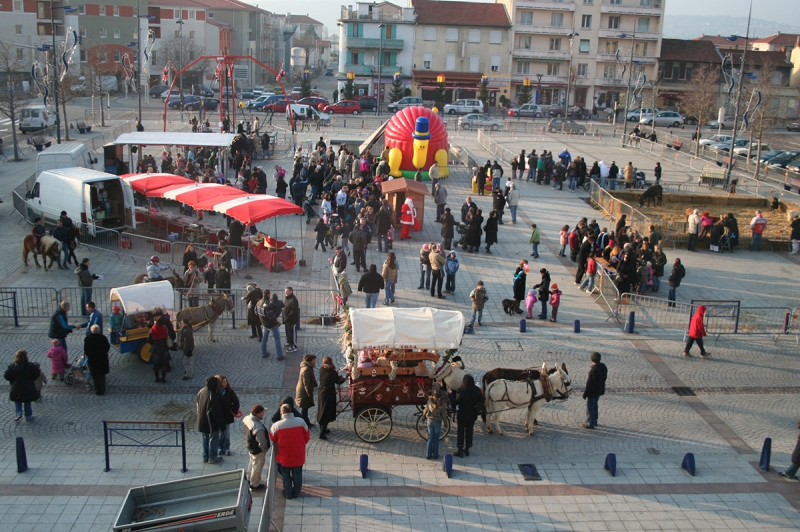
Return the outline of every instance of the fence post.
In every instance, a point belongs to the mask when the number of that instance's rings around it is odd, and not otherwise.
[[[185,421],[180,421],[181,429],[181,434],[182,456],[182,466],[181,473],[187,473],[186,454],[185,431]]]
[[[110,472],[109,442],[107,423],[105,420],[103,422],[104,440],[105,466],[104,472]]]
[[[15,327],[19,327],[18,311],[17,306],[16,295],[16,291],[12,292],[12,300],[14,319]]]

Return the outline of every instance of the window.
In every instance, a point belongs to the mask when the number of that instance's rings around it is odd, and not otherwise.
[[[640,0],[640,6],[643,7],[652,7],[652,0]]]
[[[581,39],[579,45],[579,52],[582,53],[589,53],[590,51],[590,40],[588,39]]]
[[[214,13],[212,12],[207,12],[206,18],[207,17],[209,19],[214,19]]]
[[[478,29],[470,29],[468,35],[468,42],[473,43],[480,43],[481,39],[481,31]]]
[[[639,18],[638,21],[637,31],[642,32],[649,32],[649,23],[650,19],[648,18]]]
[[[192,10],[189,10],[188,13],[188,18],[194,20],[196,17],[196,11]]]
[[[582,18],[581,24],[581,28],[588,29],[590,29],[592,24],[592,15],[583,15]]]
[[[24,60],[24,50],[19,48],[18,48],[16,50],[16,57],[18,61],[20,61]]]
[[[423,37],[425,41],[435,41],[437,37],[436,36],[436,28],[434,27],[425,27],[424,30],[424,37]]]
[[[522,25],[532,25],[533,23],[532,18],[533,12],[528,11],[526,12],[520,12],[519,15],[519,20],[520,18],[519,24]]]
[[[588,64],[578,64],[577,67],[577,72],[576,70],[577,77],[587,77],[588,73]]]
[[[15,35],[22,35],[23,31],[23,26],[21,25],[15,25]]]
[[[423,67],[426,69],[431,69],[432,58],[432,54],[430,53],[424,53],[423,56]]]
[[[390,39],[394,38],[395,33],[394,30],[395,29],[393,25],[385,25],[385,28],[382,29],[382,35],[384,39]]]
[[[23,1],[21,0],[14,0],[13,3],[13,11],[16,12],[23,12]]]
[[[561,39],[559,38],[550,38],[549,41],[549,50],[553,51],[557,51],[561,50]]]
[[[501,44],[502,40],[502,32],[499,30],[492,30],[490,31],[489,42],[491,44]]]
[[[618,41],[610,41],[606,42],[606,47],[605,51],[607,55],[608,54],[612,55],[616,53],[618,49]]]
[[[121,38],[121,34],[120,29],[116,28],[113,31],[113,38],[115,39],[119,39]]]
[[[101,62],[108,62],[108,50],[106,49],[102,49],[100,52],[100,58]]]
[[[81,48],[80,51],[80,61],[83,62],[87,62],[87,54],[85,49]]]
[[[195,37],[195,32],[194,30],[190,30],[189,33],[189,39],[194,39]]]
[[[446,62],[445,69],[446,70],[450,71],[455,70],[455,54],[447,54],[446,58]]]
[[[775,71],[772,75],[771,81],[772,85],[774,85],[778,86],[782,85],[782,73],[779,71]]]
[[[547,75],[556,76],[560,75],[559,74],[559,70],[560,64],[558,63],[548,63],[547,68]]]
[[[604,68],[604,72],[603,77],[606,78],[615,78],[616,76],[616,65],[605,65]]]
[[[586,4],[593,4],[593,0],[583,0],[583,3]]]
[[[520,36],[519,39],[519,48],[529,50],[531,49],[532,36]]]
[[[115,50],[114,53],[114,62],[119,63],[121,60],[121,55],[119,50]]]
[[[45,3],[43,2],[38,2],[37,5],[37,19],[44,19],[46,18],[45,13]]]
[[[554,13],[552,14],[551,15],[551,26],[556,27],[561,27],[563,24],[563,13]]]
[[[471,72],[478,72],[479,70],[479,55],[471,55],[470,58],[470,67],[469,67]]]
[[[620,27],[620,23],[621,17],[619,16],[612,16],[610,17],[609,18],[608,25],[608,29],[619,29]]]
[[[181,37],[181,33],[180,30],[175,30],[174,32],[174,36],[175,38],[179,38]]]
[[[348,37],[359,38],[363,36],[363,26],[357,23],[348,24]]]
[[[634,55],[639,56],[646,56],[647,54],[647,43],[636,43],[634,47]]]
[[[458,40],[458,29],[456,28],[447,28],[446,31],[446,41],[449,42],[457,42]]]
[[[87,35],[86,27],[85,26],[81,26],[80,29],[80,37],[85,38]]]
[[[525,61],[527,62],[517,62],[517,73],[520,74],[529,74],[530,72],[530,62]]]
[[[113,6],[113,16],[119,16],[119,6]]]
[[[500,56],[491,56],[490,63],[490,68],[491,72],[499,72],[500,64]]]
[[[100,38],[106,38],[107,36],[106,29],[104,28],[100,28]]]
[[[671,62],[666,62],[665,64],[664,62],[663,73],[663,77],[666,81],[673,78],[673,63]]]
[[[610,0],[610,4],[613,5],[621,5],[621,0]]]
[[[355,65],[359,64],[359,53],[355,51],[354,51],[352,52],[351,53],[351,64]]]

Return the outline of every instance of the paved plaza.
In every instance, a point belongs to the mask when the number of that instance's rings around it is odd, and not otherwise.
[[[534,436],[524,434],[522,410],[503,415],[504,436],[489,435],[479,422],[470,457],[455,460],[452,478],[447,478],[439,462],[424,460],[424,442],[416,432],[417,410],[401,406],[393,412],[394,429],[386,441],[370,446],[354,435],[352,413],[339,415],[326,442],[312,428],[302,496],[288,501],[278,495],[276,522],[282,531],[358,531],[699,530],[796,530],[800,521],[800,483],[780,478],[795,444],[800,407],[800,351],[795,336],[729,335],[707,341],[710,359],[684,358],[682,333],[656,330],[626,335],[607,309],[573,285],[575,269],[569,259],[557,257],[558,230],[584,216],[609,226],[614,224],[586,204],[587,195],[518,181],[522,196],[517,225],[502,225],[492,255],[461,253],[455,294],[442,301],[419,289],[418,249],[423,242],[439,241],[439,226],[429,220],[412,241],[394,242],[400,268],[397,298],[400,307],[431,306],[469,312],[469,291],[482,279],[490,297],[481,327],[465,337],[459,353],[476,379],[494,367],[524,368],[564,362],[575,389],[567,401],[549,403],[540,412]],[[35,421],[15,423],[11,404],[0,418],[0,528],[17,532],[108,531],[129,487],[246,467],[247,457],[239,421],[232,428],[232,455],[216,466],[201,462],[198,434],[194,430],[196,394],[208,374],[224,373],[240,397],[243,412],[260,402],[271,416],[283,396],[293,394],[302,354],[331,355],[338,367],[344,365],[337,328],[303,324],[298,352],[281,361],[260,358],[260,347],[238,320],[235,331],[229,319],[216,328],[217,343],[198,333],[193,380],[181,381],[182,363],[176,356],[166,386],[153,383],[152,370],[133,355],[112,352],[107,394],[99,398],[81,387],[50,383],[34,406]],[[800,261],[784,252],[717,254],[665,249],[669,263],[680,256],[688,272],[678,291],[679,302],[693,299],[740,300],[743,306],[798,307],[795,279]],[[77,287],[73,272],[22,267],[18,245],[29,229],[14,212],[9,191],[34,171],[31,159],[0,165],[0,228],[0,287]],[[274,275],[256,265],[233,279],[234,288],[244,289],[246,272],[261,286],[275,291],[289,285],[302,290],[327,288],[330,251],[313,250],[313,226],[294,216],[259,224],[259,229],[291,242],[308,265]],[[179,449],[111,449],[111,472],[104,472],[102,420],[184,420],[187,427],[188,473],[182,473]],[[499,301],[510,296],[514,270],[521,259],[531,259],[528,287],[538,282],[538,268],[546,268],[564,293],[557,323],[529,321],[526,333],[519,333],[519,319],[503,313]],[[628,161],[650,170],[657,160],[642,153],[630,154],[611,139],[600,142],[551,136],[495,138],[511,151],[567,148],[588,160]],[[47,320],[23,320],[17,329],[9,318],[0,321],[3,360],[10,364],[14,351],[23,348],[47,370]],[[106,276],[95,284],[94,299],[107,298],[110,287],[129,284],[146,264],[82,248],[77,255],[92,258],[92,271]],[[601,398],[598,429],[581,429],[586,404],[581,398],[593,351],[600,351],[609,371],[606,395]],[[468,181],[445,181],[454,215],[470,192]],[[531,222],[538,224],[543,236],[539,260],[532,260],[528,243]],[[14,438],[24,437],[30,470],[17,474]],[[487,155],[471,136],[462,134],[452,140],[480,161]],[[772,467],[768,473],[757,468],[762,443],[772,437]],[[664,176],[671,183],[696,179],[666,162]],[[542,480],[525,482],[518,465],[534,464]],[[680,467],[684,454],[692,452],[698,469],[693,477]],[[603,467],[608,452],[617,455],[617,473],[613,478]],[[455,427],[442,443],[441,454],[455,452]],[[357,468],[360,454],[369,454],[369,474],[363,479]],[[255,531],[263,497],[256,494],[250,526]],[[367,254],[368,264],[385,260],[373,244]],[[69,337],[71,357],[80,343],[81,331]],[[270,179],[274,164],[288,165],[286,158],[263,164]],[[487,213],[492,198],[472,196]],[[356,292],[349,303],[363,308],[363,298]],[[581,320],[581,333],[572,332],[575,319]],[[354,288],[358,277],[348,265]]]

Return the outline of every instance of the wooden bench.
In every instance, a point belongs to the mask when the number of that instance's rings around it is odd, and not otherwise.
[[[36,151],[40,152],[47,148],[51,147],[52,141],[47,140],[43,135],[39,135],[35,136],[29,137],[27,141],[29,145],[33,147]]]
[[[83,134],[89,132],[91,132],[92,126],[87,126],[86,122],[84,121],[77,121],[76,126],[79,131],[79,133]]]
[[[682,148],[683,142],[679,139],[675,139],[672,143],[667,145],[668,148],[671,149],[678,151]]]
[[[722,162],[716,161],[717,166],[727,168],[730,163],[732,169],[735,167],[736,161],[734,158],[732,163],[731,160],[733,159],[729,156],[727,156],[723,158]]]

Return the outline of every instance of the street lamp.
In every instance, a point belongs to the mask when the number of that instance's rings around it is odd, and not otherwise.
[[[380,36],[379,45],[378,72],[378,86],[377,103],[376,107],[377,115],[380,116],[380,110],[382,98],[381,99],[382,93],[382,74],[383,54],[382,50],[383,38],[386,26],[385,24],[381,23],[379,26],[379,38]]]
[[[569,70],[568,68],[568,87],[565,102],[565,119],[568,115],[568,110],[570,94],[571,90],[572,72],[572,63],[573,51],[574,37],[580,34],[576,32],[571,32],[573,33],[568,34],[570,45]]]
[[[54,99],[55,105],[57,143],[61,144],[60,117],[59,104],[57,60],[56,33],[55,17],[54,12],[57,9],[62,9],[66,13],[71,13],[77,11],[77,9],[67,5],[57,6],[54,5],[54,0],[50,0],[52,44],[52,49],[53,57],[52,59],[53,73]]]
[[[138,85],[137,91],[138,97],[138,117],[139,123],[141,126],[142,116],[142,86],[148,87],[148,83],[143,84],[142,81],[143,68],[142,61],[142,33],[140,20],[145,19],[148,21],[154,20],[156,17],[152,15],[144,15],[140,14],[140,2],[137,0],[137,40],[136,44],[137,54],[137,68],[136,81]],[[149,37],[149,29],[147,34]]]
[[[180,68],[179,79],[179,90],[181,105],[181,120],[183,120],[183,108],[184,96],[182,79],[183,73],[183,66],[182,50],[183,46],[182,35],[183,25],[186,23],[181,19],[175,21],[179,26],[179,39],[180,43],[179,48],[179,64]]]
[[[480,82],[481,86],[481,91],[485,93],[487,98],[486,105],[486,110],[487,116],[490,116],[490,109],[491,107],[489,102],[488,89],[488,77],[484,75],[485,76],[481,76]]]

